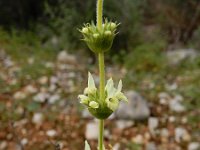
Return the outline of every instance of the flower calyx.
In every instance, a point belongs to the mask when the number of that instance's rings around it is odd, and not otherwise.
[[[90,24],[90,23],[85,24],[83,28],[80,31],[83,35],[84,38],[83,39],[86,43],[90,49],[92,51],[96,53],[100,53],[108,51],[111,47],[115,36],[117,35],[116,30],[119,24],[118,24],[114,22],[110,22],[107,20],[106,19],[104,24],[103,24],[101,29],[100,29],[93,23]]]

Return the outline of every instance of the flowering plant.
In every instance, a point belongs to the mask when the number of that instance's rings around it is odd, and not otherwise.
[[[85,105],[88,110],[95,118],[99,119],[99,131],[98,146],[98,150],[105,150],[104,144],[103,143],[104,121],[106,119],[115,111],[116,111],[119,105],[120,101],[124,101],[128,102],[127,98],[126,97],[122,92],[122,81],[120,80],[117,87],[115,87],[112,78],[109,79],[105,86],[105,74],[104,57],[104,53],[110,49],[113,43],[113,41],[117,33],[116,32],[117,28],[119,24],[118,24],[114,22],[109,22],[106,18],[104,22],[104,24],[102,19],[103,7],[103,0],[97,0],[97,24],[92,23],[88,23],[84,25],[82,29],[80,31],[83,35],[83,42],[84,40],[92,52],[98,55],[99,67],[99,74],[100,78],[99,89],[97,89],[93,78],[91,74],[92,73],[88,73],[88,85],[84,90],[83,94],[79,95],[78,97],[83,105]],[[86,140],[85,145],[85,150],[90,150],[90,147]]]

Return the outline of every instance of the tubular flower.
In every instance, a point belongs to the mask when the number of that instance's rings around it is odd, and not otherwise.
[[[105,88],[105,98],[100,100],[99,93],[95,85],[94,79],[90,73],[88,73],[88,87],[85,88],[84,93],[84,94],[78,96],[79,100],[80,98],[80,103],[86,106],[91,114],[96,117],[100,119],[105,119],[109,117],[114,111],[116,111],[119,105],[120,101],[124,101],[128,102],[128,101],[125,95],[121,92],[122,88],[122,81],[120,80],[116,89],[114,86],[114,83],[112,79],[112,78],[108,80],[106,85]]]

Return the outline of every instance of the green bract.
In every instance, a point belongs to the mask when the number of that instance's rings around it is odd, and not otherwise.
[[[114,38],[116,34],[116,29],[119,24],[117,24],[113,22],[108,22],[106,19],[105,22],[102,27],[102,29],[98,29],[96,25],[93,23],[89,24],[89,23],[84,25],[84,26],[80,31],[83,35],[84,38],[83,39],[87,44],[90,49],[91,50],[96,53],[106,52],[107,51],[111,48]]]
[[[93,78],[91,74],[89,72],[88,77],[88,87],[85,88],[84,93],[83,95],[79,95],[80,103],[84,104],[88,109],[90,113],[94,116],[99,119],[105,119],[109,117],[115,110],[117,110],[120,101],[122,100],[127,102],[128,101],[125,95],[121,92],[122,88],[122,81],[120,80],[117,88],[114,87],[114,84],[112,78],[108,80],[106,85],[105,88],[105,95],[104,99],[100,99],[98,90],[97,89]]]

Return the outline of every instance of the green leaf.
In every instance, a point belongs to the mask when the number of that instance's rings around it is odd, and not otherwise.
[[[91,150],[90,146],[86,140],[85,143],[85,150]]]

